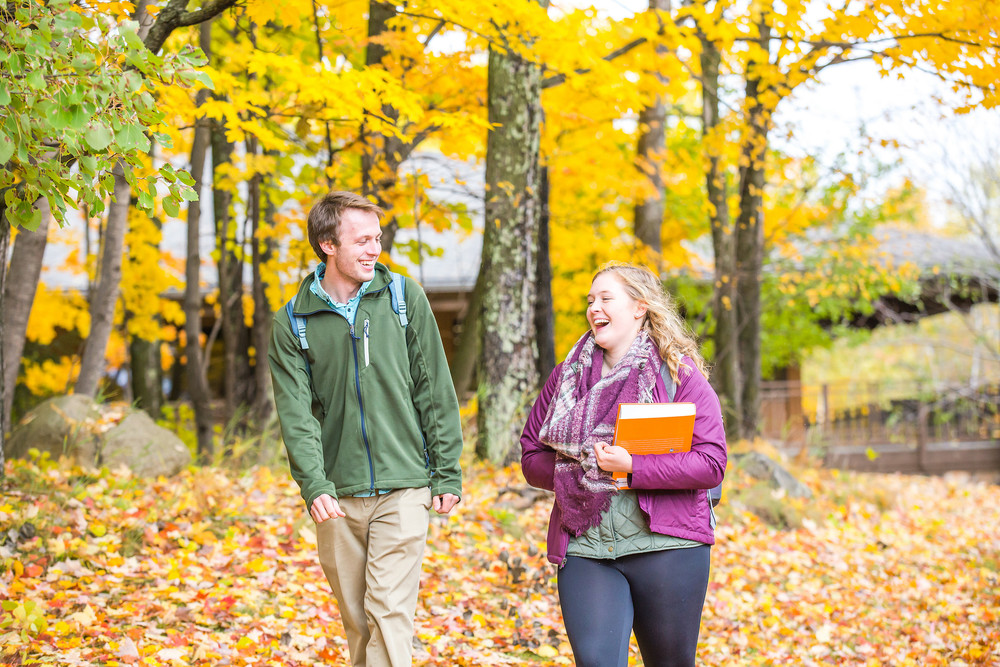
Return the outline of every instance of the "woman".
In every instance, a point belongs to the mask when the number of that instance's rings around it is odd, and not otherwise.
[[[721,483],[728,459],[719,399],[707,380],[706,366],[691,335],[653,272],[641,266],[615,263],[604,266],[593,278],[586,314],[590,329],[549,377],[533,407],[521,436],[523,473],[529,484],[556,492],[548,533],[548,559],[558,565],[558,591],[566,629],[578,667],[627,665],[630,632],[634,631],[646,667],[694,665],[700,622],[709,576],[710,545],[714,543],[714,520],[707,490]],[[618,403],[666,402],[675,388],[674,400],[696,404],[694,433],[690,452],[633,456],[612,442]],[[618,491],[610,476],[615,471],[628,473],[630,490]]]

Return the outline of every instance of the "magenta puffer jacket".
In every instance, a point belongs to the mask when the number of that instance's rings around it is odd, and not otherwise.
[[[654,532],[711,544],[715,542],[711,508],[706,490],[720,484],[724,476],[727,462],[727,449],[720,404],[717,394],[706,379],[695,369],[692,361],[685,356],[680,375],[681,379],[674,398],[675,402],[692,402],[697,406],[691,452],[634,456],[631,488],[637,491],[639,504],[649,521],[649,527]],[[553,491],[555,451],[537,437],[556,388],[561,363],[548,378],[530,413],[520,439],[522,450],[521,462],[523,475],[530,485]],[[562,527],[559,503],[554,503],[548,528],[547,547],[548,560],[560,566],[564,563],[570,536]],[[667,388],[658,375],[653,395],[654,402],[668,402]]]

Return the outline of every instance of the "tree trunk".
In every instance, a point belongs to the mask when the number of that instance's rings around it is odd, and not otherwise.
[[[335,153],[330,125],[330,121],[324,122],[326,148],[327,150],[326,173],[325,174],[328,188],[332,191],[334,186],[333,171],[334,157]],[[313,23],[313,27],[317,45],[317,62],[322,63],[325,58],[323,41],[319,23],[319,15],[316,0],[312,0],[311,4]]]
[[[757,434],[760,407],[761,355],[760,321],[761,315],[761,272],[763,260],[763,212],[759,196],[752,193],[754,189],[761,190],[764,186],[763,165],[745,169],[741,178],[740,211],[736,232],[736,271],[738,276],[737,289],[736,315],[739,329],[738,333],[740,377],[742,381],[741,410],[741,436],[751,438]]]
[[[133,18],[138,24],[137,36],[141,39],[146,39],[154,23],[154,18],[149,12],[149,8],[152,0],[139,0],[135,4],[135,10],[133,14]]]
[[[236,4],[237,0],[207,0],[201,3],[199,8],[187,11],[188,0],[169,0],[165,5],[161,5],[154,22],[143,39],[144,44],[152,53],[157,53],[176,27],[196,25],[211,19]]]
[[[233,420],[240,411],[249,409],[253,374],[247,351],[250,346],[250,333],[245,324],[243,304],[243,260],[239,249],[241,244],[236,231],[237,227],[232,212],[232,193],[227,189],[213,184],[213,206],[219,259],[218,263],[220,312],[224,353],[224,368],[223,387],[225,399],[225,413],[227,422]],[[225,138],[225,126],[213,121],[212,126],[212,144],[213,178],[221,166],[230,163],[235,146]]]
[[[119,162],[113,169],[114,181],[114,200],[109,208],[107,223],[102,237],[101,258],[96,287],[90,301],[90,331],[87,337],[82,355],[80,372],[75,385],[75,393],[95,397],[105,368],[105,354],[114,320],[114,313],[121,281],[123,244],[126,230],[131,191],[124,174],[123,161]]]
[[[637,164],[649,183],[655,194],[651,197],[643,199],[636,203],[634,225],[636,239],[659,255],[662,251],[661,229],[665,211],[665,201],[664,180],[662,170],[662,154],[665,148],[666,107],[658,97],[655,104],[641,110],[639,120],[641,128],[637,152]]]
[[[391,205],[387,193],[396,183],[396,175],[403,158],[404,148],[402,140],[395,136],[371,132],[362,126],[362,194],[372,197],[387,212],[382,227],[382,251],[387,254],[391,251],[398,225],[391,212]],[[390,31],[388,23],[397,14],[395,4],[372,1],[369,6],[368,37],[365,62],[367,68],[379,68],[387,52],[385,46],[377,41],[378,36]],[[398,112],[390,105],[383,105],[381,112],[382,116],[394,122],[398,121]]]
[[[266,422],[272,408],[268,390],[270,385],[269,371],[266,359],[270,335],[270,325],[272,313],[266,297],[266,286],[261,270],[271,253],[271,241],[262,240],[262,226],[270,224],[273,214],[273,207],[264,201],[263,180],[261,174],[255,172],[249,184],[248,207],[251,218],[252,270],[252,294],[254,307],[252,319],[251,340],[254,351],[254,376],[253,415],[258,425]],[[256,154],[257,150],[256,140],[250,140],[247,153]],[[267,217],[262,217],[266,208]]]
[[[7,258],[10,240],[10,226],[6,214],[6,207],[3,196],[4,191],[0,190],[0,313],[5,306],[4,299],[7,270]],[[5,443],[8,429],[6,424],[0,424],[0,479],[5,478]],[[0,394],[6,403],[8,393],[13,394],[13,387],[8,385],[4,379],[5,373],[0,372]],[[5,341],[4,318],[0,317],[0,341]],[[4,368],[4,345],[0,344],[0,368]]]
[[[662,96],[656,95],[652,104],[640,110],[639,119],[640,134],[638,142],[636,162],[639,169],[648,181],[654,194],[637,202],[634,215],[635,238],[659,256],[662,252],[662,224],[665,213],[665,187],[663,171],[663,160],[666,147],[666,133],[667,111]],[[649,11],[669,11],[671,7],[670,0],[649,0]],[[652,72],[645,75],[654,77],[658,82],[654,85],[658,88],[663,84],[663,77],[656,72]],[[654,48],[658,56],[666,51],[665,47],[658,45]]]
[[[262,338],[259,332],[261,320],[258,313],[262,310],[264,294],[263,283],[261,275],[262,261],[261,242],[259,238],[259,232],[261,224],[261,175],[254,172],[247,184],[247,213],[249,217],[251,253],[251,296],[253,304],[253,312],[251,322],[251,345],[254,349],[252,370],[253,370],[252,390],[253,414],[255,414],[260,404],[260,397],[264,392],[264,388],[259,382],[257,371],[266,349],[259,347]],[[246,151],[249,156],[256,156],[258,151],[257,141],[250,137],[246,143]]]
[[[761,279],[764,249],[763,208],[762,203],[765,184],[765,164],[770,117],[759,99],[767,89],[751,60],[747,69],[746,97],[749,113],[747,135],[742,147],[740,189],[740,210],[735,230],[736,271],[738,278],[736,287],[740,377],[742,381],[741,412],[741,431],[743,437],[751,438],[757,435],[759,428],[761,370],[761,346],[760,329],[761,307]],[[760,45],[766,50],[769,41],[770,29],[762,20],[760,24]]]
[[[490,49],[488,70],[488,116],[491,127],[487,139],[485,225],[481,271],[485,275],[481,327],[482,342],[479,369],[477,457],[503,463],[515,453],[528,399],[538,388],[538,356],[535,320],[538,235],[541,212],[539,162],[541,107],[541,78],[539,68],[510,52],[503,53]]]
[[[133,337],[129,342],[129,361],[131,372],[132,401],[154,419],[159,419],[163,404],[162,380],[163,376],[161,365],[160,341]],[[140,0],[136,3],[133,18],[139,25],[137,33],[140,39],[146,39],[155,19],[149,12],[150,0]],[[162,229],[162,221],[156,220],[157,226]],[[126,320],[130,314],[126,311]],[[135,205],[134,198],[131,205]]]
[[[185,317],[187,385],[194,411],[198,456],[202,462],[210,461],[214,452],[212,433],[211,397],[205,370],[203,349],[201,343],[202,322],[201,317],[202,300],[200,286],[200,243],[201,197],[207,149],[210,142],[209,119],[202,117],[196,121],[190,164],[197,199],[189,202],[187,221],[187,251],[185,277],[186,281],[184,303]],[[210,21],[200,25],[202,49],[207,49]],[[208,91],[204,89],[197,94],[196,106],[201,107],[208,98]]]
[[[706,181],[715,263],[712,313],[715,319],[713,373],[713,385],[720,396],[728,438],[736,440],[741,436],[742,414],[741,409],[742,395],[739,371],[738,325],[736,321],[735,262],[734,241],[727,202],[728,190],[725,175],[718,156],[708,147],[706,160]],[[719,100],[718,96],[720,53],[713,43],[703,37],[701,58],[703,105],[703,136],[705,145],[709,147],[719,124]]]
[[[272,386],[266,356],[270,338],[273,312],[266,295],[268,285],[261,274],[259,286],[260,302],[255,295],[254,328],[254,344],[256,349],[261,350],[261,357],[255,357],[256,364],[254,370],[259,393],[257,397],[255,415],[261,422],[265,422],[274,410],[270,391]],[[263,223],[267,229],[273,229],[275,225],[276,208],[270,196],[264,196]],[[261,249],[260,266],[270,261],[276,250],[274,238],[270,236]],[[259,311],[255,308],[257,303],[263,303],[263,310]],[[258,321],[258,311],[261,315]]]
[[[162,380],[163,374],[161,366],[160,343],[158,335],[151,340],[132,335],[128,342],[129,350],[130,384],[131,396],[125,399],[144,410],[154,420],[160,417],[163,404]],[[134,314],[125,306],[124,312],[123,331],[129,331],[128,321]],[[162,231],[162,222],[158,219],[152,219],[153,224]],[[156,314],[157,324],[162,324],[161,318]],[[137,202],[133,197],[130,206],[135,206]],[[130,251],[135,249],[130,246]]]
[[[161,357],[160,352],[160,341],[152,341],[134,337],[129,343],[129,356],[132,373],[131,384],[134,403],[155,419],[160,417],[163,403]]]
[[[41,211],[41,222],[35,231],[20,229],[13,244],[8,272],[8,279],[5,283],[1,313],[2,321],[3,396],[1,428],[5,431],[11,429],[11,414],[15,389],[26,338],[26,331],[41,272],[51,214],[48,199],[40,198],[35,204]],[[0,256],[6,261],[6,251]],[[6,232],[9,239],[9,226]]]
[[[486,276],[480,268],[474,288],[469,298],[469,302],[460,333],[456,342],[456,351],[450,366],[453,384],[460,401],[473,390],[473,382],[475,378],[475,370],[479,357],[482,338],[480,325],[482,314],[483,294],[485,290],[485,284]]]
[[[554,338],[554,312],[551,287],[552,277],[549,236],[550,223],[548,166],[540,167],[540,200],[541,212],[539,222],[537,266],[535,321],[538,345],[538,374],[541,387],[556,365]]]

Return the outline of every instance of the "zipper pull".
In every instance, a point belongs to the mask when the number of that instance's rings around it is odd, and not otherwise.
[[[367,318],[364,322],[364,348],[365,366],[367,367],[369,364],[369,321]]]

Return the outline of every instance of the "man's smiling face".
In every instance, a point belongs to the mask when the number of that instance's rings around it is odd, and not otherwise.
[[[373,278],[376,262],[381,252],[381,230],[377,213],[356,209],[347,209],[341,214],[339,240],[339,246],[331,243],[320,245],[328,255],[327,272],[333,271],[345,281],[359,285]]]

